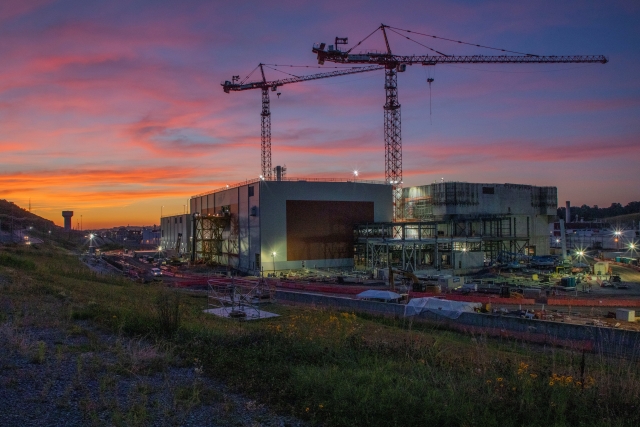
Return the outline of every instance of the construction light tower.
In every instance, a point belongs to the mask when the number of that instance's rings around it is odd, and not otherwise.
[[[540,56],[464,42],[397,28],[383,24],[350,49],[343,51],[337,47],[341,44],[346,44],[347,38],[336,38],[335,44],[327,47],[325,43],[314,44],[312,50],[317,56],[318,64],[324,65],[325,61],[346,64],[376,64],[385,68],[385,83],[386,101],[384,105],[385,174],[385,181],[394,186],[394,214],[394,221],[402,221],[404,214],[400,208],[403,181],[402,174],[402,150],[400,105],[398,100],[397,73],[405,71],[407,65],[417,64],[427,66],[433,66],[437,64],[458,64],[462,63],[485,64],[538,64],[561,63],[607,63],[608,59],[602,55]],[[405,34],[413,34],[446,41],[504,52],[515,55],[499,55],[495,56],[477,55],[467,55],[461,56],[447,55],[412,39]],[[393,55],[387,36],[387,31],[395,33],[432,51],[436,55]],[[352,50],[378,31],[382,32],[387,52],[364,52],[352,55]]]
[[[301,76],[294,76],[290,78],[272,81],[267,81],[264,72],[265,64],[260,63],[254,71],[259,68],[262,76],[262,80],[253,82],[239,81],[239,76],[233,76],[231,81],[226,81],[222,83],[223,89],[226,94],[232,91],[241,91],[253,89],[262,89],[261,134],[261,178],[265,180],[273,180],[273,171],[271,159],[271,123],[269,89],[272,91],[277,91],[278,87],[288,84],[339,76],[379,70],[385,68],[379,65],[375,65],[364,67],[356,67],[311,75]],[[252,72],[247,76],[247,80],[251,76]]]

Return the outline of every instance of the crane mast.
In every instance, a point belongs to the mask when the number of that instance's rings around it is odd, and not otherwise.
[[[290,78],[271,81],[267,81],[264,72],[264,64],[260,63],[258,67],[260,68],[262,80],[248,83],[242,82],[238,82],[238,76],[234,76],[231,81],[226,81],[222,83],[223,89],[226,94],[232,91],[241,91],[253,89],[261,89],[262,95],[261,126],[261,178],[265,180],[273,180],[273,173],[271,157],[271,119],[269,90],[276,91],[278,87],[288,84],[339,76],[379,70],[385,68],[379,65],[373,65],[362,67],[355,67],[347,69],[309,75],[303,76],[295,76]],[[346,39],[335,40],[338,42],[346,43]]]
[[[351,53],[353,48],[343,51],[338,48],[339,40],[347,40],[336,37],[336,44],[328,46],[324,43],[314,44],[312,50],[317,56],[318,64],[324,65],[325,61],[346,64],[375,64],[385,68],[385,86],[386,100],[384,106],[385,176],[385,181],[393,186],[393,221],[400,221],[404,219],[404,213],[400,206],[402,194],[402,149],[400,104],[398,98],[397,73],[406,71],[406,66],[416,64],[430,66],[441,64],[458,64],[462,63],[485,64],[538,64],[561,63],[607,63],[608,59],[602,55],[541,56],[528,54],[512,55],[465,55],[459,56],[442,54],[436,51],[439,55],[396,55],[392,53],[386,30],[393,27],[383,24],[377,29],[382,31],[386,48],[386,53],[374,52]]]

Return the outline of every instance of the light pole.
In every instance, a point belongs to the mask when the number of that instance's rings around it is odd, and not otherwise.
[[[275,271],[276,273],[275,264],[275,257],[277,254],[274,250],[271,255],[272,255],[273,264],[273,268],[274,278],[275,276]]]
[[[615,239],[614,237],[614,241],[616,244],[616,249],[619,249],[619,240],[622,233],[620,232],[622,231],[615,231],[614,233]]]

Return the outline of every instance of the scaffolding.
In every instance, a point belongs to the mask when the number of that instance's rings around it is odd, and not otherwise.
[[[236,216],[226,211],[220,214],[214,215],[209,214],[205,215],[198,214],[194,214],[193,227],[192,258],[192,262],[203,262],[209,264],[223,265],[227,263],[230,267],[232,258],[238,257],[239,249],[239,242],[238,221]]]
[[[259,309],[260,304],[268,303],[275,301],[275,294],[277,281],[263,278],[253,280],[235,277],[219,276],[208,280],[208,297],[207,308],[205,312],[224,317],[246,320],[256,319],[276,316],[275,314],[266,312]]]

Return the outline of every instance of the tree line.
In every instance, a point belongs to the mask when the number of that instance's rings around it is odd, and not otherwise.
[[[640,201],[629,202],[626,206],[623,206],[619,203],[612,203],[610,207],[601,208],[596,205],[592,207],[585,205],[579,207],[575,206],[570,207],[571,220],[573,223],[578,215],[579,220],[590,221],[607,218],[623,215],[630,214],[640,213]],[[557,209],[558,218],[565,218],[566,207],[561,207]]]

